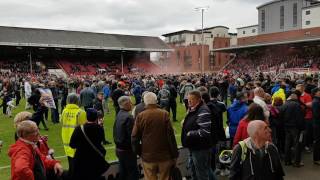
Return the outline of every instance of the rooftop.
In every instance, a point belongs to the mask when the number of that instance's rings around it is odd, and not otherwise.
[[[166,45],[159,37],[126,35],[118,34],[95,33],[89,32],[74,31],[60,30],[40,29],[34,28],[14,27],[0,26],[0,45],[5,46],[19,46],[42,47],[74,48],[91,49],[120,50],[137,51],[171,51],[171,48]]]

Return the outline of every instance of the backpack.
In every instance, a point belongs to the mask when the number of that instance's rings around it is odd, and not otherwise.
[[[160,101],[168,101],[170,96],[170,91],[166,89],[163,89],[159,91],[160,99]]]
[[[245,142],[244,141],[240,141],[239,144],[241,148],[242,152],[241,150],[241,159],[240,164],[243,164],[244,160],[245,161],[247,154],[248,148]]]

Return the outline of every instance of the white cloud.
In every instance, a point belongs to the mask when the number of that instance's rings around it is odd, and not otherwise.
[[[224,25],[229,27],[234,31],[236,27],[255,24],[257,23],[257,6],[270,0],[0,0],[0,26],[15,26],[71,30],[114,33],[118,33],[159,36],[166,33],[184,29],[188,29],[192,30],[201,27],[201,16],[200,12],[196,12],[194,8],[200,6],[211,6],[205,13],[204,20],[206,26]]]

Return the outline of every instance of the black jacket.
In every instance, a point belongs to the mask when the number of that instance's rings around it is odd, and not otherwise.
[[[80,126],[75,128],[74,132],[71,137],[70,143],[70,147],[76,149],[76,151],[73,159],[74,163],[72,178],[73,179],[86,180],[90,179],[94,180],[99,178],[101,174],[99,174],[105,167],[105,161],[92,147],[85,138],[81,129]],[[101,126],[97,124],[86,123],[84,126],[85,133],[91,141],[102,154],[105,155],[106,151],[102,145],[102,143],[104,136],[103,130]]]
[[[100,111],[104,116],[104,113],[102,101],[97,98],[95,100],[94,98],[93,104],[93,108],[97,110],[98,111]]]
[[[113,101],[114,105],[114,106],[119,107],[118,100],[120,97],[125,95],[125,94],[124,90],[117,88],[119,89],[114,90],[112,93],[111,97]]]
[[[320,127],[320,97],[314,97],[312,104],[312,105],[313,121],[314,125]]]
[[[280,117],[281,121],[282,119],[282,125],[283,123],[284,127],[291,128],[296,128],[299,130],[303,130],[305,125],[304,116],[304,112],[302,109],[301,105],[298,100],[287,100],[283,106],[279,107]]]
[[[95,99],[95,95],[92,89],[88,87],[84,88],[83,90],[81,90],[80,94],[80,98],[81,106],[86,107],[92,107],[93,105],[93,100]]]
[[[284,173],[276,146],[272,144],[268,144],[261,150],[255,150],[252,146],[250,138],[245,140],[247,147],[247,152],[245,156],[245,160],[241,160],[242,150],[240,144],[236,145],[233,151],[232,159],[230,169],[230,174],[229,179],[232,180],[283,180]]]
[[[115,144],[118,149],[131,151],[132,150],[131,141],[131,135],[134,123],[134,120],[131,114],[127,111],[121,109],[117,115],[114,123],[113,130],[113,136]]]
[[[170,85],[169,88],[170,94],[170,98],[169,99],[170,103],[174,103],[176,101],[177,95],[177,90],[174,85]]]
[[[193,150],[197,150],[208,149],[211,147],[212,140],[211,131],[211,120],[212,118],[211,113],[209,109],[206,105],[201,102],[193,111],[189,111],[186,116],[183,125],[181,137],[181,141],[183,146]]]
[[[226,139],[225,133],[223,125],[223,113],[226,112],[226,108],[225,104],[215,99],[214,100],[210,100],[207,104],[207,105],[211,112],[212,116],[212,133],[214,133],[215,134],[211,136],[214,136],[216,141],[225,141]]]
[[[133,115],[134,113],[134,118],[136,118],[139,114],[145,110],[145,106],[144,102],[143,102],[139,103],[139,104],[135,106],[134,112]]]

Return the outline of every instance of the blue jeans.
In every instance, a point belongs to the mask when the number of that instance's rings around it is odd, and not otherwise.
[[[119,179],[122,180],[139,180],[139,175],[137,163],[137,157],[133,152],[129,151],[122,151],[117,149],[116,152],[119,162],[119,172],[120,174]]]
[[[211,153],[210,149],[206,149],[208,150],[190,150],[189,164],[191,168],[192,172],[192,179],[195,180],[216,180],[216,179],[213,172],[211,168]]]

